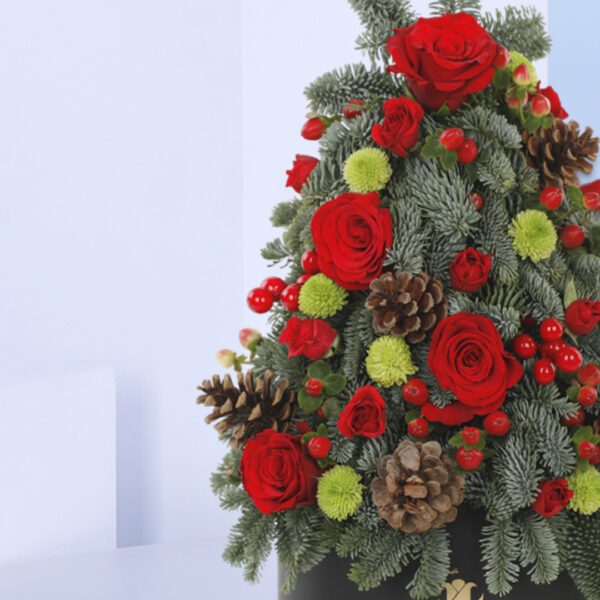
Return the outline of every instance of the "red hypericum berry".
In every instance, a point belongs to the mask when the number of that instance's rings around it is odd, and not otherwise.
[[[579,391],[577,401],[584,407],[589,408],[595,405],[598,401],[598,392],[596,387],[587,386],[583,386]]]
[[[584,193],[583,202],[584,207],[588,210],[595,212],[600,211],[600,194],[593,192]]]
[[[281,302],[286,309],[291,312],[295,312],[298,311],[299,305],[299,299],[300,291],[302,286],[296,283],[294,283],[286,287],[282,293],[281,298]]]
[[[218,362],[222,367],[226,368],[230,368],[235,365],[236,357],[236,353],[229,349],[222,349],[217,352],[216,357]]]
[[[248,306],[253,312],[261,314],[270,310],[274,302],[274,298],[270,292],[262,288],[256,288],[251,290],[247,297],[247,302]]]
[[[564,426],[569,427],[573,427],[578,426],[583,424],[585,420],[585,411],[580,406],[575,414],[565,415],[561,418],[561,422]]]
[[[596,446],[596,449],[593,457],[589,459],[590,464],[595,466],[599,464],[600,464],[600,446]]]
[[[421,439],[426,437],[429,433],[429,425],[428,421],[422,418],[418,418],[411,421],[408,425],[408,434],[413,437]]]
[[[301,134],[303,138],[311,141],[315,141],[321,139],[327,127],[325,122],[323,118],[319,117],[315,117],[307,120],[302,129]]]
[[[546,342],[554,341],[562,338],[564,333],[564,329],[562,324],[559,320],[554,318],[550,318],[543,321],[540,326],[540,335],[542,339]]]
[[[532,77],[529,68],[525,64],[521,64],[514,70],[513,75],[513,81],[517,86],[522,87],[526,87],[530,85]]]
[[[508,432],[510,430],[511,422],[508,416],[503,411],[497,411],[492,413],[485,418],[483,423],[485,431],[491,436],[498,437],[504,437]]]
[[[314,378],[309,378],[305,385],[305,389],[308,394],[312,397],[318,397],[322,394],[324,385],[322,381]]]
[[[547,358],[541,358],[534,365],[533,371],[536,382],[541,385],[547,385],[553,382],[556,377],[557,371],[553,362]]]
[[[478,211],[483,209],[484,204],[483,198],[479,193],[473,192],[471,192],[468,197],[468,198],[474,206]]]
[[[425,404],[429,398],[429,394],[427,386],[423,380],[419,378],[411,378],[402,388],[402,396],[405,401],[414,405],[421,406]]]
[[[361,107],[365,107],[365,101],[358,99],[353,99],[346,104],[343,109],[343,116],[347,119],[353,119],[361,115],[363,109]]]
[[[560,240],[564,248],[569,249],[578,248],[582,246],[585,240],[585,233],[581,227],[575,224],[571,224],[564,227],[560,233]]]
[[[459,163],[464,164],[470,164],[477,158],[478,154],[478,149],[476,144],[474,140],[470,139],[465,139],[460,146],[457,151],[457,159]]]
[[[296,283],[300,285],[304,285],[313,275],[312,275],[308,273],[304,273],[304,274],[297,278]]]
[[[259,331],[251,328],[242,328],[239,333],[239,340],[242,347],[251,351],[255,349],[262,339],[262,336]]]
[[[503,46],[499,45],[497,53],[492,65],[498,69],[503,69],[507,67],[511,59],[511,55],[507,48]]]
[[[529,99],[529,95],[526,93],[523,99],[516,96],[510,95],[510,93],[506,95],[506,101],[509,107],[514,110],[517,111],[522,108],[526,105]]]
[[[562,189],[557,187],[545,187],[541,192],[539,198],[540,202],[547,210],[552,211],[559,209],[562,206],[564,198],[564,193]]]
[[[319,436],[310,438],[307,446],[309,453],[312,457],[318,460],[327,458],[332,446],[331,441],[326,437],[317,437]]]
[[[281,299],[281,295],[283,291],[288,285],[280,278],[276,277],[271,277],[266,279],[262,282],[261,287],[271,293],[272,296],[275,301],[279,301]]]
[[[560,371],[567,373],[576,373],[581,367],[583,363],[583,358],[581,352],[575,347],[568,346],[559,351],[556,358],[556,365]]]
[[[481,433],[479,429],[475,427],[467,427],[462,431],[461,436],[466,445],[472,446],[476,446],[479,442],[481,437]]]
[[[516,355],[523,360],[532,358],[536,356],[538,348],[537,349],[537,344],[533,337],[523,333],[516,336],[513,341],[513,350]]]
[[[531,114],[535,117],[542,118],[550,114],[551,110],[551,104],[548,98],[542,94],[536,94],[531,101]]]
[[[464,140],[464,133],[462,129],[458,128],[451,128],[447,129],[441,133],[439,140],[442,146],[447,150],[451,151],[455,151],[459,149]]]
[[[552,342],[546,342],[540,346],[540,350],[542,357],[551,359],[554,363],[559,352],[564,348],[567,347],[567,343],[562,339],[551,341]]]
[[[596,452],[596,445],[591,442],[586,440],[582,442],[578,445],[578,453],[580,458],[584,460],[589,460],[595,456]]]
[[[480,466],[483,461],[484,456],[482,452],[476,449],[468,449],[461,447],[458,451],[456,457],[458,465],[465,471],[474,471]]]
[[[307,250],[303,255],[301,261],[302,267],[307,274],[313,275],[319,272],[318,256],[315,250]]]
[[[326,419],[326,415],[323,409],[324,408],[318,408],[316,412],[316,414],[321,420],[325,420]]]
[[[307,420],[301,420],[297,422],[296,423],[296,430],[299,435],[304,435],[307,433],[311,432],[312,430]]]
[[[590,363],[579,370],[577,377],[580,382],[584,385],[587,385],[595,387],[600,385],[600,366]]]

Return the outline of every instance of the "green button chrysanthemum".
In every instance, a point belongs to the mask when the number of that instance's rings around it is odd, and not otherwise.
[[[418,370],[413,363],[410,349],[408,345],[402,338],[390,336],[384,336],[377,339],[370,347],[367,355],[366,364],[367,373],[373,381],[384,387],[389,387],[406,382],[409,376],[415,374]]]
[[[349,187],[351,192],[358,193],[366,193],[375,191],[379,191],[385,188],[392,174],[392,169],[388,157],[384,151],[374,148],[364,148],[353,153],[346,161],[344,167],[344,178]]]
[[[508,65],[508,67],[512,73],[522,64],[525,64],[529,71],[531,75],[531,88],[537,87],[538,79],[537,73],[535,67],[531,61],[525,56],[521,53],[516,51],[511,51],[510,54],[511,59]]]
[[[364,487],[361,482],[361,477],[352,467],[338,465],[323,475],[318,484],[317,499],[319,507],[326,516],[334,520],[342,521],[355,514],[361,504]]]
[[[509,234],[513,239],[513,247],[520,257],[524,259],[529,258],[535,263],[550,257],[556,246],[558,238],[555,228],[552,222],[544,212],[537,210],[526,210],[517,214],[509,229]]]
[[[346,303],[348,298],[348,294],[346,290],[342,288],[323,274],[319,273],[311,277],[302,287],[299,297],[299,307],[302,312],[312,317],[319,318],[327,318],[332,316],[338,312]]]
[[[577,472],[567,479],[569,487],[573,492],[573,497],[568,506],[569,509],[587,516],[591,515],[600,510],[600,473],[594,468],[590,468],[583,472]]]

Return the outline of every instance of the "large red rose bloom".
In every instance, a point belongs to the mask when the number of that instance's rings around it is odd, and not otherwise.
[[[240,467],[243,486],[259,511],[263,514],[267,514],[315,504],[317,481],[322,472],[317,463],[304,452],[300,440],[288,434],[279,433],[272,430],[265,430],[247,442],[243,454]]]
[[[312,220],[311,226],[313,238],[319,259],[319,267],[324,274],[344,288],[350,290],[363,290],[368,288],[371,281],[381,274],[386,253],[393,241],[392,220],[388,209],[381,207],[380,198],[376,192],[365,194],[345,193],[319,207]]]
[[[453,393],[457,400],[441,410],[430,402],[423,406],[422,413],[428,420],[443,423],[447,425],[457,425],[469,421],[475,417],[487,415],[499,409],[505,400],[507,390],[515,385],[523,375],[523,367],[515,357],[506,351],[499,333],[491,320],[478,314],[460,313],[442,320],[433,334],[428,359],[429,368],[441,387]]]
[[[373,126],[372,131],[373,140],[379,145],[402,157],[406,157],[408,153],[415,145],[419,138],[419,128],[424,115],[423,108],[411,98],[392,98],[383,103],[384,115],[384,121]]]
[[[489,33],[479,25],[475,18],[468,14],[458,13],[432,18],[422,18],[409,27],[396,30],[396,34],[387,41],[387,49],[395,64],[389,67],[391,72],[405,74],[410,88],[416,99],[429,109],[439,110],[446,102],[451,110],[456,110],[472,94],[482,90],[491,84],[495,73],[494,62],[501,49]]]

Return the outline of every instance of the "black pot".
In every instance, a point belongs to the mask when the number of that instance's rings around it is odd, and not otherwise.
[[[351,563],[332,554],[327,559],[309,573],[300,576],[296,589],[289,595],[279,594],[279,600],[410,600],[406,587],[414,575],[415,566],[408,568],[398,576],[385,582],[380,588],[367,592],[359,592],[355,585],[348,580],[347,575]],[[440,600],[493,600],[499,598],[487,592],[481,566],[481,552],[479,544],[482,528],[485,523],[483,515],[463,509],[457,521],[449,527],[452,542],[452,575],[448,583],[454,587],[456,591],[446,591],[440,596]],[[539,586],[533,584],[525,574],[507,598],[515,600],[583,600],[583,596],[578,592],[570,578],[564,574],[553,585]]]

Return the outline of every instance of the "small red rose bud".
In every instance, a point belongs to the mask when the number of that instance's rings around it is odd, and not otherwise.
[[[578,445],[578,453],[580,458],[584,460],[589,460],[595,457],[596,453],[596,445],[591,442],[586,440],[582,442]]]
[[[419,378],[411,378],[402,388],[402,396],[405,401],[414,405],[421,406],[425,404],[429,398],[429,394],[427,386],[423,380]]]
[[[358,99],[353,99],[346,104],[343,109],[343,116],[347,119],[353,119],[359,116],[363,112],[363,108],[360,108],[365,106],[365,101]]]
[[[565,415],[561,418],[561,422],[564,426],[569,427],[573,427],[578,426],[583,424],[585,420],[585,412],[580,406],[575,414]]]
[[[597,403],[598,399],[598,392],[596,387],[585,386],[580,389],[577,400],[584,407],[589,408],[593,406]]]
[[[577,377],[578,379],[583,385],[594,386],[594,387],[600,385],[600,366],[590,363],[579,370]]]
[[[413,437],[420,439],[427,437],[429,433],[429,422],[422,418],[418,418],[411,421],[408,425],[408,434]]]
[[[547,358],[541,358],[534,365],[533,372],[536,382],[541,385],[547,385],[553,382],[556,377],[557,371],[553,362]]]
[[[458,450],[456,458],[458,465],[465,471],[474,471],[480,466],[483,461],[484,456],[482,452],[476,449],[466,449],[462,447]]]
[[[484,203],[483,198],[480,194],[475,192],[471,192],[468,197],[468,198],[474,206],[478,211],[482,210]]]
[[[262,335],[257,330],[249,328],[245,328],[240,330],[239,335],[239,340],[242,347],[246,349],[251,350],[255,349],[258,344],[263,340]]]
[[[462,431],[461,436],[466,445],[472,446],[476,446],[479,442],[481,438],[481,433],[479,429],[475,427],[467,427]]]
[[[223,349],[218,351],[216,355],[217,360],[220,365],[225,368],[232,368],[235,364],[236,354],[231,350],[227,349]]]
[[[506,94],[506,99],[507,105],[512,109],[516,111],[520,110],[522,108],[526,105],[529,100],[529,96],[527,93],[522,99],[516,96],[510,94]]]
[[[261,287],[269,292],[272,296],[275,301],[280,301],[283,290],[288,286],[281,278],[277,277],[271,277],[266,279],[262,282]]]
[[[309,378],[305,385],[305,389],[309,396],[314,397],[318,397],[322,394],[324,386],[323,382],[317,379]]]
[[[299,305],[299,297],[300,291],[302,286],[296,283],[294,283],[285,288],[281,296],[281,302],[286,309],[291,312],[295,312],[298,311]]]
[[[307,447],[310,455],[314,458],[318,460],[327,458],[332,446],[331,442],[328,438],[324,437],[312,437],[309,441]]]
[[[321,117],[315,117],[309,119],[304,125],[301,131],[302,138],[312,141],[320,140],[327,128],[325,120]]]
[[[581,352],[577,348],[568,346],[559,351],[556,358],[556,365],[560,371],[567,373],[575,373],[582,367],[583,359]]]
[[[508,416],[503,411],[497,411],[492,413],[485,418],[483,423],[485,431],[491,436],[498,437],[504,437],[508,432],[510,430],[511,422]]]
[[[593,192],[584,193],[583,200],[583,204],[586,209],[595,212],[600,211],[600,194]]]
[[[317,252],[314,250],[308,250],[302,255],[301,261],[302,267],[307,274],[313,275],[319,273],[319,264]]]
[[[465,139],[460,146],[457,151],[457,159],[459,163],[464,164],[470,164],[477,158],[478,154],[478,149],[476,144],[474,140],[470,139]]]
[[[558,319],[550,318],[543,321],[540,326],[540,335],[545,342],[555,341],[563,337],[564,329],[562,323]]]
[[[517,86],[522,87],[526,87],[530,85],[532,80],[531,73],[529,69],[525,64],[521,64],[514,70],[513,75],[513,81]]]
[[[552,211],[559,209],[562,206],[564,198],[564,194],[562,189],[557,187],[546,187],[541,191],[539,199],[546,209]]]
[[[452,128],[446,130],[441,133],[439,140],[443,147],[447,150],[451,151],[455,151],[459,149],[464,140],[464,133],[462,129],[456,128]]]
[[[247,300],[248,307],[254,312],[260,314],[268,312],[271,308],[274,302],[274,298],[270,292],[262,288],[255,288],[248,293]]]
[[[551,110],[551,104],[549,100],[545,96],[541,94],[537,94],[531,101],[531,114],[535,117],[542,118],[550,114]]]
[[[574,224],[568,225],[563,228],[560,234],[560,240],[564,248],[568,249],[572,249],[581,247],[585,240],[585,234],[580,226]]]
[[[494,67],[498,69],[505,69],[508,65],[511,59],[510,53],[506,47],[499,45],[496,57],[493,63]]]

